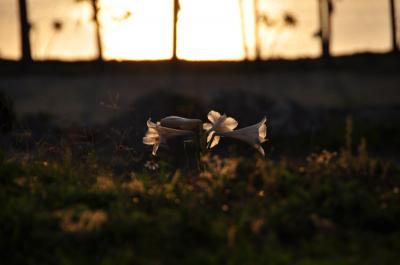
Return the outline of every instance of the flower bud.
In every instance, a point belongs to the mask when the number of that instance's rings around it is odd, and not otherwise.
[[[182,117],[176,116],[170,116],[163,118],[160,122],[161,126],[170,128],[186,130],[194,130],[200,127],[202,123],[202,121],[198,119],[190,119]]]

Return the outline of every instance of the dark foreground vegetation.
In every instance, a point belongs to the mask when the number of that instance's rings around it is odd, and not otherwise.
[[[149,161],[140,170],[115,172],[105,163],[101,163],[93,151],[76,158],[69,146],[55,146],[39,149],[34,153],[1,153],[0,160],[0,244],[2,264],[336,264],[395,264],[399,261],[400,237],[400,171],[393,163],[369,156],[363,140],[355,154],[348,145],[337,152],[322,151],[297,160],[283,159],[279,161],[264,160],[258,157],[220,157],[208,154],[202,158],[203,168],[200,172],[188,169],[172,169],[168,163]]]
[[[308,128],[286,135],[271,127],[270,142],[265,145],[268,155],[264,160],[250,148],[225,141],[215,150],[202,156],[200,168],[190,166],[188,155],[178,151],[160,149],[160,158],[154,160],[140,142],[145,128],[144,119],[165,113],[186,114],[194,118],[201,107],[186,99],[168,98],[174,109],[166,110],[161,103],[152,105],[161,108],[149,113],[143,111],[151,105],[143,98],[134,112],[117,117],[104,127],[63,129],[51,125],[50,118],[43,114],[17,120],[10,101],[2,97],[2,130],[0,156],[0,240],[1,264],[254,264],[397,264],[400,257],[400,170],[393,152],[385,153],[382,143],[393,142],[387,149],[393,151],[396,147],[393,127],[365,127],[366,138],[359,137],[359,124],[348,117],[346,124],[328,122],[325,127],[319,126],[311,135]],[[258,112],[243,107],[237,115]],[[214,104],[236,115],[228,105]],[[122,132],[125,122],[134,126]],[[144,116],[137,119],[136,112]],[[313,145],[310,150],[310,134]]]

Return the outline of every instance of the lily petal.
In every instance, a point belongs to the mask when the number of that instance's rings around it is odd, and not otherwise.
[[[262,155],[265,155],[264,149],[261,147],[261,143],[265,142],[266,140],[265,138],[267,133],[266,130],[266,118],[264,117],[261,122],[260,122],[256,124],[239,129],[233,131],[223,132],[216,132],[217,135],[225,137],[228,137],[240,140],[245,142],[256,148]]]
[[[259,128],[259,137],[265,141],[266,141],[265,139],[267,135],[267,128],[265,122],[266,124],[266,117],[264,117],[262,121],[259,124],[261,123],[261,126]]]
[[[265,156],[265,152],[261,145],[257,144],[259,145],[254,145],[254,146],[260,153],[264,158]]]
[[[192,131],[176,129],[161,126],[160,122],[155,123],[151,121],[151,119],[150,118],[147,122],[148,130],[143,138],[143,143],[147,145],[153,145],[153,149],[152,154],[155,155],[158,149],[161,144],[166,144],[168,139],[171,138],[175,137],[193,135]]]
[[[160,125],[157,125],[156,129],[160,136],[166,139],[169,138],[175,137],[182,136],[192,135],[193,133],[192,131],[175,129],[164,127]]]
[[[212,110],[208,113],[208,117],[209,121],[212,121],[210,122],[214,123],[220,118],[221,114],[219,112]]]
[[[212,124],[210,123],[203,123],[203,129],[207,131],[208,131],[212,128]]]
[[[215,131],[212,131],[208,134],[207,139],[207,143],[209,143],[212,139],[215,134]]]
[[[220,140],[220,136],[216,135],[213,137],[212,143],[211,141],[210,149],[214,147],[218,144]]]
[[[146,137],[148,136],[144,137],[143,138],[143,143],[147,145],[152,145],[156,144],[156,139],[152,137]]]
[[[148,128],[155,128],[156,126],[156,124],[151,121],[151,119],[150,117],[147,121],[147,124]]]
[[[228,117],[222,122],[221,127],[225,127],[229,129],[230,130],[234,130],[238,125],[238,123],[235,119],[231,117]]]
[[[209,119],[211,123],[204,123],[203,125],[203,129],[205,129],[208,133],[207,142],[210,148],[218,144],[219,140],[219,138],[218,137],[215,141],[214,139],[216,135],[213,134],[218,134],[220,133],[233,131],[238,125],[238,123],[235,119],[231,117],[227,117],[226,114],[221,115],[219,112],[212,110],[208,113],[208,119]]]
[[[152,154],[154,156],[156,156],[156,153],[159,147],[159,144],[155,144],[153,147]]]

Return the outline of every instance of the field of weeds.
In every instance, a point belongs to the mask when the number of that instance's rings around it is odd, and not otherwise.
[[[379,140],[373,130],[364,137],[358,137],[360,129],[351,117],[341,123],[341,127],[326,127],[314,133],[312,150],[308,150],[310,135],[302,133],[280,136],[273,126],[268,142],[262,144],[267,154],[265,159],[251,147],[224,139],[215,150],[202,152],[194,163],[189,149],[175,148],[157,150],[157,157],[151,157],[151,148],[143,145],[142,140],[146,127],[144,120],[125,130],[116,129],[124,120],[114,119],[113,126],[63,129],[52,126],[47,116],[27,117],[13,125],[3,121],[15,119],[14,114],[5,107],[2,112],[3,122],[0,153],[0,235],[1,264],[242,264],[396,264],[400,257],[400,169],[394,156],[369,150],[380,150]],[[181,104],[174,105],[186,114],[197,105],[188,102],[183,109]],[[390,133],[381,142],[390,141]],[[281,149],[273,154],[273,148]]]
[[[355,149],[349,141],[337,150],[314,153],[298,159],[282,159],[274,161],[256,156],[221,157],[210,153],[201,157],[201,169],[177,168],[164,161],[148,161],[139,169],[114,169],[97,157],[93,150],[74,155],[75,150],[65,143],[45,144],[31,152],[1,152],[0,161],[0,238],[1,264],[375,264],[396,264],[399,258],[400,240],[400,170],[395,164],[368,154],[365,139]],[[129,156],[118,158],[129,160]]]

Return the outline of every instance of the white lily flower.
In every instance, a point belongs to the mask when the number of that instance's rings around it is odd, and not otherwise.
[[[241,140],[249,144],[254,147],[264,156],[265,156],[265,154],[264,150],[261,145],[262,143],[266,141],[267,130],[266,125],[266,118],[264,117],[261,122],[258,123],[253,125],[236,130],[227,132],[218,133],[220,136],[233,138],[236,139]]]
[[[153,123],[150,118],[147,122],[148,130],[146,133],[145,137],[143,137],[143,143],[147,145],[153,145],[153,149],[152,154],[155,155],[161,143],[162,144],[166,144],[168,139],[171,138],[181,136],[192,135],[193,133],[191,131],[174,129],[172,128],[163,127],[159,122],[155,123]]]
[[[208,118],[211,123],[204,123],[202,128],[208,132],[207,141],[207,143],[210,143],[210,148],[212,148],[218,144],[220,139],[220,133],[228,132],[232,131],[237,127],[238,123],[235,119],[231,117],[227,117],[225,114],[223,115],[216,111],[211,110],[208,114]]]
[[[193,130],[199,127],[202,123],[203,122],[199,119],[190,119],[182,117],[176,116],[169,116],[162,119],[161,120],[161,126],[178,129],[187,130]]]

